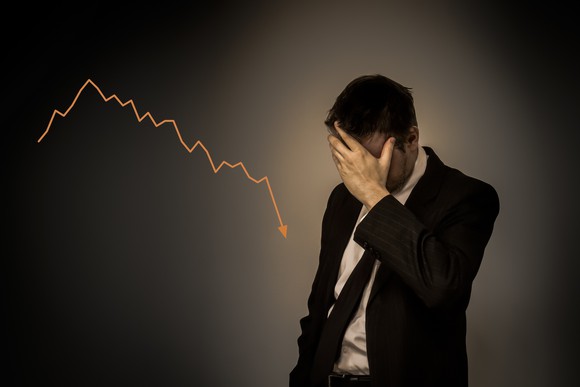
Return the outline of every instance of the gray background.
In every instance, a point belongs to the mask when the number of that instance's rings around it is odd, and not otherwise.
[[[576,158],[578,90],[577,31],[571,10],[556,3],[524,8],[480,2],[299,2],[283,3],[214,3],[208,6],[70,9],[25,9],[15,11],[16,29],[5,27],[6,57],[2,168],[6,183],[3,188],[2,345],[7,359],[2,373],[8,385],[284,386],[297,357],[298,320],[306,313],[306,300],[317,263],[321,219],[329,191],[340,181],[329,155],[323,119],[336,96],[351,79],[362,74],[382,73],[414,89],[422,145],[432,146],[446,163],[492,184],[500,195],[501,211],[474,289],[468,313],[468,344],[471,386],[571,386],[578,356],[578,251],[575,242],[577,207]],[[149,111],[157,121],[174,118],[187,145],[201,139],[216,163],[242,161],[253,178],[268,176],[289,237],[284,240],[266,186],[249,181],[239,168],[214,174],[200,147],[190,155],[179,142],[172,125],[153,126],[148,119],[139,124],[130,108],[104,102],[93,89],[87,88],[67,118],[57,118],[48,135],[38,144],[54,109],[65,111],[86,79],[92,79],[105,94],[134,101],[141,115]]]

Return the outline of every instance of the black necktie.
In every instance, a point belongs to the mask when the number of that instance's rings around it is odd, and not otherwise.
[[[338,356],[343,337],[348,324],[360,302],[363,290],[368,281],[375,260],[373,255],[369,252],[365,252],[348,279],[340,293],[338,298],[335,303],[332,311],[323,328],[316,353],[313,362],[311,377],[312,386],[322,385],[332,371],[336,360]]]

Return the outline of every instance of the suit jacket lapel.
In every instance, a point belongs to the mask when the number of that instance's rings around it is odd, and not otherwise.
[[[343,185],[343,194],[338,197],[334,206],[334,215],[332,219],[332,225],[327,254],[328,254],[330,266],[329,269],[330,280],[327,282],[328,286],[326,290],[328,297],[325,299],[334,301],[334,289],[338,275],[341,260],[345,249],[349,241],[359,215],[363,204],[357,200]]]
[[[405,204],[405,207],[409,208],[419,220],[423,220],[425,216],[426,212],[430,210],[427,206],[439,193],[446,167],[441,161],[432,149],[428,147],[423,147],[428,155],[427,166],[424,174],[413,189]]]

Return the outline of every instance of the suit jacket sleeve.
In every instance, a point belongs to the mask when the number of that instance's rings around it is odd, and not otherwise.
[[[469,298],[472,282],[479,268],[487,244],[492,232],[494,222],[499,211],[499,201],[495,190],[489,185],[474,179],[464,179],[455,184],[456,188],[437,198],[430,208],[434,208],[437,214],[425,218],[436,219],[425,224],[410,210],[390,195],[384,198],[371,209],[365,218],[357,227],[354,237],[355,241],[372,252],[385,265],[398,275],[428,307],[444,307],[452,305],[459,300],[465,300]]]

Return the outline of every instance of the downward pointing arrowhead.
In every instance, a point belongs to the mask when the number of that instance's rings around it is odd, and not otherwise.
[[[278,228],[278,229],[280,232],[284,237],[285,238],[287,238],[287,225],[283,225],[279,227]]]

